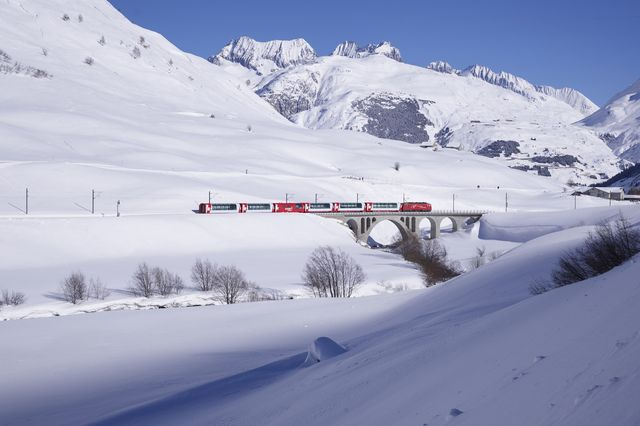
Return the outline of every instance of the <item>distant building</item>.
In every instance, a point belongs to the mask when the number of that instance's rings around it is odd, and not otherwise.
[[[623,187],[591,187],[582,191],[582,194],[587,195],[608,199],[620,201],[625,200],[625,195]]]

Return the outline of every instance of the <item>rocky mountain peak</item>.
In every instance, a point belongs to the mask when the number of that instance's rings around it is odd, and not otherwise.
[[[359,58],[369,56],[374,54],[378,54],[386,56],[399,62],[402,62],[402,58],[399,49],[394,46],[388,41],[384,41],[377,44],[369,44],[364,47],[358,46],[356,42],[352,41],[346,41],[339,44],[333,51],[332,56],[344,56],[352,58]]]
[[[313,48],[302,38],[290,40],[275,40],[264,42],[257,41],[247,36],[243,36],[235,40],[230,41],[217,55],[208,58],[210,62],[219,63],[222,59],[239,64],[247,68],[254,70],[259,74],[264,75],[276,70],[286,68],[291,66],[313,62],[316,59],[317,55]]]

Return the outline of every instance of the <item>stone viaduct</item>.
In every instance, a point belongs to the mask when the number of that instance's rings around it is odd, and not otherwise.
[[[419,237],[420,229],[419,227],[422,220],[428,220],[430,224],[430,238],[439,238],[442,221],[446,218],[450,219],[453,226],[454,233],[467,225],[478,221],[485,212],[477,211],[433,211],[431,212],[350,212],[328,213],[315,213],[318,215],[324,217],[338,220],[344,223],[352,230],[359,241],[366,243],[371,232],[376,225],[387,220],[395,225],[404,239],[409,235],[413,234]]]

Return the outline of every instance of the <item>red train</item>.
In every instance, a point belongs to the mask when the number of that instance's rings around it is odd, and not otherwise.
[[[200,203],[198,213],[208,214],[213,213],[290,213],[357,212],[430,212],[432,208],[431,204],[426,202],[407,202],[403,203],[391,202],[339,202],[317,203],[302,202],[290,203]]]

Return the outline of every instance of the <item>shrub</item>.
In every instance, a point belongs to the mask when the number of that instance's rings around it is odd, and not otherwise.
[[[99,44],[103,46],[106,45],[106,41],[104,35],[102,35],[100,39],[98,41]]]
[[[111,294],[110,291],[103,283],[99,278],[91,278],[89,286],[89,297],[92,297],[96,299],[103,300]]]
[[[135,59],[137,59],[141,56],[141,52],[139,48],[136,46],[135,45],[131,52],[131,56]]]
[[[88,290],[84,274],[80,272],[73,272],[71,275],[64,279],[61,285],[64,299],[71,303],[76,304],[88,298]]]
[[[197,289],[201,291],[209,291],[213,290],[215,270],[217,268],[208,260],[203,261],[199,259],[197,259],[191,270],[191,280]]]
[[[393,170],[399,171],[400,167],[400,163],[399,162],[395,162],[393,168],[395,169]]]
[[[94,59],[91,57],[87,57],[84,59],[84,63],[91,66],[92,65],[94,64]]]
[[[136,296],[151,297],[155,291],[154,284],[149,267],[146,263],[142,263],[138,265],[138,266],[132,277],[132,285],[131,290]]]
[[[248,291],[250,284],[246,279],[242,271],[233,265],[214,267],[213,286],[213,292],[221,303],[232,304],[237,303],[242,296]]]
[[[12,306],[16,306],[22,304],[26,301],[26,297],[24,293],[13,291],[6,290],[2,290],[2,293],[0,299],[0,306],[5,305]]]
[[[446,281],[460,275],[459,268],[448,260],[448,254],[444,246],[440,245],[437,240],[428,240],[424,246],[424,256],[418,264],[421,269],[424,285],[429,287],[438,283]]]
[[[536,278],[530,283],[529,288],[529,292],[533,295],[537,295],[545,293],[553,288],[553,284],[541,278]]]
[[[250,284],[247,293],[247,302],[270,301],[284,300],[288,297],[282,292],[278,290],[274,289],[264,289],[254,284]]]
[[[640,230],[632,227],[625,217],[620,217],[614,221],[599,224],[594,231],[590,232],[582,246],[566,253],[560,258],[558,266],[552,273],[552,280],[555,287],[560,287],[584,280],[602,274],[623,263],[640,252]]]
[[[396,252],[402,255],[404,259],[417,265],[421,272],[424,285],[428,287],[440,282],[446,281],[459,275],[460,273],[458,266],[449,261],[446,249],[435,240],[430,240],[424,241],[412,234],[407,234],[403,240],[396,244]]]
[[[69,15],[65,13],[65,15],[64,13],[61,19],[64,21],[69,21],[70,19]]]
[[[81,14],[79,14],[77,18],[79,23],[82,23],[83,21],[83,15]]]
[[[153,280],[153,285],[158,293],[164,297],[173,293],[179,294],[184,289],[183,281],[177,274],[173,274],[167,270],[155,267],[151,269],[150,273]]]
[[[302,276],[303,284],[308,290],[312,294],[316,297],[351,297],[355,291],[364,281],[366,277],[362,269],[351,256],[339,249],[335,249],[328,246],[316,248],[311,254],[304,268]]]

